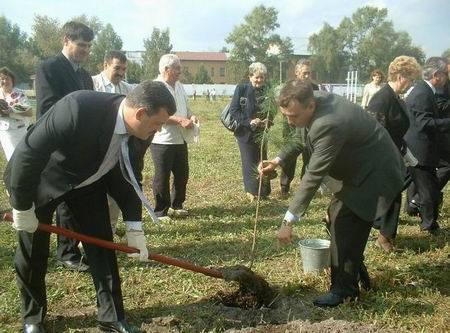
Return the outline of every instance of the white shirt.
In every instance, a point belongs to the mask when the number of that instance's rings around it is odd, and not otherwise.
[[[430,87],[432,90],[434,95],[435,93],[436,95],[436,89],[432,84],[430,81],[424,80]]]
[[[125,95],[129,93],[134,87],[123,80],[118,83],[120,84],[115,85],[108,79],[104,72],[101,72],[100,74],[93,76],[92,77],[93,82],[95,91],[113,93],[121,94]]]
[[[373,82],[370,83],[365,85],[363,92],[363,95],[361,105],[365,109],[368,105],[371,99],[383,86],[384,85],[377,85]]]
[[[176,124],[166,124],[162,126],[161,131],[157,132],[154,137],[152,143],[159,144],[165,144],[169,145],[174,144],[183,144],[187,141],[187,130],[183,129],[180,125]],[[175,88],[165,82],[161,76],[154,80],[156,81],[163,82],[174,97],[176,104],[176,111],[174,115],[180,117],[186,118],[190,118],[192,115],[188,107],[188,99],[185,91],[182,84],[178,80],[175,84]]]
[[[67,53],[63,50],[62,49],[62,53],[70,63],[75,73],[76,72],[77,72],[79,68],[80,70],[80,64],[78,64],[72,61]]]
[[[106,174],[115,166],[118,161],[120,152],[120,146],[122,141],[124,137],[127,133],[123,116],[123,110],[125,99],[120,104],[112,137],[110,143],[109,147],[102,163],[99,168],[97,172],[77,186],[76,188],[84,187],[93,183],[98,180]]]

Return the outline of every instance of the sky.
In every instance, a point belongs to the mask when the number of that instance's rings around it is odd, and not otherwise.
[[[143,50],[143,39],[150,37],[153,27],[170,29],[170,36],[174,51],[218,51],[226,45],[225,40],[235,26],[242,24],[245,16],[257,5],[274,6],[278,11],[278,20],[280,27],[276,32],[283,37],[290,37],[294,44],[294,52],[298,54],[307,53],[308,37],[322,28],[324,21],[336,28],[344,16],[350,17],[359,7],[370,5],[388,9],[389,19],[393,21],[395,29],[407,31],[412,38],[414,44],[422,47],[428,57],[439,55],[450,46],[450,0],[369,0],[365,1],[347,0],[280,0],[276,1],[236,0],[217,1],[183,0],[72,0],[0,0],[0,15],[4,15],[12,22],[19,25],[21,30],[30,35],[35,15],[47,15],[63,23],[73,17],[83,14],[90,16],[96,16],[104,23],[110,23],[123,40],[123,49],[129,51]]]

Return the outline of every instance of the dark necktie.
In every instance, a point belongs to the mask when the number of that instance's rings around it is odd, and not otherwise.
[[[154,223],[159,223],[159,219],[155,214],[153,209],[149,201],[145,196],[142,190],[137,181],[133,171],[129,157],[129,149],[128,144],[129,136],[125,135],[121,142],[121,147],[120,151],[121,151],[119,159],[121,170],[124,177],[133,187],[136,193],[142,202],[152,219]]]
[[[78,68],[75,72],[79,82],[81,86],[82,91],[85,87],[82,73],[81,72],[81,68]]]

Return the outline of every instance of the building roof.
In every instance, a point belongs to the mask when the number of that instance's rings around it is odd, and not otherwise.
[[[227,54],[223,52],[174,52],[180,59],[182,61],[188,61],[186,60],[195,61],[227,61]]]

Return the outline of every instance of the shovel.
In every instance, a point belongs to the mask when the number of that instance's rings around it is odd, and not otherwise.
[[[271,304],[273,297],[273,292],[269,285],[263,278],[256,274],[245,266],[239,266],[227,268],[219,270],[207,268],[182,260],[173,258],[159,254],[149,253],[148,259],[194,272],[203,274],[207,276],[222,279],[226,281],[235,281],[239,283],[240,289],[245,293],[250,293],[255,295],[261,304]],[[115,250],[131,254],[141,252],[137,249],[109,241],[100,239],[55,226],[39,223],[37,229],[44,232],[53,233],[111,250]],[[9,217],[4,220],[11,222],[13,218]]]
[[[39,223],[37,229],[44,232],[53,233],[87,243],[111,250],[116,250],[130,254],[135,253],[140,253],[139,249],[123,245],[89,236],[63,228],[45,224]],[[206,275],[211,277],[224,279],[223,273],[217,270],[207,268],[193,264],[189,262],[157,254],[149,253],[148,259],[160,262],[168,265],[175,266],[188,270]],[[13,222],[10,216],[7,220]]]

